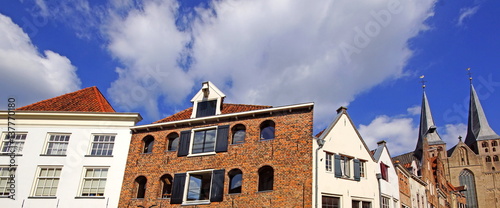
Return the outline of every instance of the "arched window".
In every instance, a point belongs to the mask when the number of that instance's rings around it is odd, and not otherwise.
[[[242,191],[242,171],[239,169],[234,169],[228,172],[229,179],[229,189],[228,193],[241,193]]]
[[[144,136],[143,142],[144,144],[143,149],[143,153],[152,153],[154,142],[154,137],[150,135],[149,135],[145,137]]]
[[[486,156],[485,160],[487,161],[485,162],[491,162],[491,157],[490,156]]]
[[[261,123],[260,128],[261,132],[260,134],[261,140],[265,140],[274,139],[275,137],[275,124],[273,121],[269,120],[268,120]]]
[[[492,151],[495,152],[496,152],[496,148],[492,148]]]
[[[178,146],[179,142],[179,134],[175,133],[171,133],[167,136],[168,140],[168,151],[177,151]]]
[[[498,146],[498,142],[496,141],[492,141],[492,146]]]
[[[465,186],[468,188],[467,189],[464,193],[466,197],[467,205],[468,208],[478,208],[477,198],[475,185],[475,179],[473,173],[469,170],[465,169],[463,170],[462,170],[459,176],[460,186]]]
[[[263,166],[258,170],[259,178],[258,191],[262,191],[273,190],[274,175],[274,171],[272,167],[268,166]]]
[[[143,198],[145,197],[146,189],[146,185],[147,181],[146,177],[142,176],[140,176],[135,179],[136,194],[136,198]]]
[[[496,162],[498,162],[499,161],[499,157],[496,155],[493,156],[493,161]]]
[[[232,144],[237,144],[246,142],[245,141],[246,132],[246,128],[245,126],[241,124],[236,124],[232,129],[232,135],[233,137]]]
[[[161,196],[161,198],[171,198],[172,190],[172,176],[168,174],[164,174],[160,179],[162,187]]]
[[[488,152],[489,151],[488,148],[483,149],[486,151],[484,152]]]
[[[482,142],[482,147],[488,147],[488,143],[486,142]]]

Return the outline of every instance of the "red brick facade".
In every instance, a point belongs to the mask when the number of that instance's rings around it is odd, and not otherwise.
[[[158,207],[181,207],[181,204],[170,204],[170,199],[161,197],[162,187],[161,177],[167,173],[174,178],[174,174],[190,171],[213,169],[217,170],[224,169],[223,201],[204,205],[182,206],[183,207],[312,207],[312,156],[313,150],[312,145],[313,113],[312,104],[305,107],[275,111],[269,110],[265,112],[257,110],[250,111],[255,113],[233,116],[210,116],[205,119],[185,119],[175,124],[148,128],[138,129],[133,133],[120,198],[119,207],[150,207],[154,205]],[[174,132],[180,135],[182,131],[205,127],[229,125],[228,147],[226,152],[219,152],[211,155],[178,157],[177,151],[168,151],[168,142],[167,135]],[[266,165],[271,166],[274,170],[274,183],[272,191],[258,191],[258,169]],[[228,173],[233,169],[238,169],[242,171],[242,192],[235,194],[229,194],[229,178]],[[271,119],[275,124],[275,139],[266,140],[260,140],[260,123]],[[232,128],[238,124],[243,124],[246,129],[246,135],[244,143],[238,144],[231,144],[232,138]],[[137,199],[137,185],[134,180],[140,176],[145,176],[147,179],[145,195],[143,199]],[[144,145],[143,138],[149,135],[154,136],[154,143],[152,153],[142,153]]]

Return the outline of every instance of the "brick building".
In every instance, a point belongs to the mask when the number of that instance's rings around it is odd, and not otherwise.
[[[313,123],[313,103],[300,104],[279,107],[233,104],[224,103],[225,95],[210,82],[204,82],[200,91],[192,99],[193,106],[151,124],[132,127],[133,133],[118,207],[195,207],[201,205],[205,207],[312,207],[313,155],[312,135]]]

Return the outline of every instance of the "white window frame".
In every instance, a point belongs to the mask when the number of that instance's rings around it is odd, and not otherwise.
[[[391,200],[390,198],[385,196],[381,196],[381,205],[382,207],[380,208],[390,208],[390,204]]]
[[[217,140],[218,126],[209,126],[211,127],[207,127],[192,129],[191,131],[189,148],[189,152],[188,156],[194,156],[211,155],[216,154],[215,150],[216,148]],[[211,129],[215,130],[214,146],[213,151],[208,152],[194,153],[192,152],[193,150],[194,141],[195,137],[195,133],[200,131],[213,130]]]
[[[370,207],[373,208],[373,201],[369,200],[368,200],[365,198],[353,197],[351,200],[351,205],[353,201],[357,201],[361,202],[359,204],[359,208],[362,208],[363,207],[363,203],[370,203]]]
[[[92,134],[91,136],[89,149],[88,156],[95,157],[112,157],[115,146],[117,134],[109,134],[104,133],[100,134]],[[94,149],[94,144],[112,145],[113,146],[111,149],[111,154],[94,154],[92,153]],[[114,139],[112,142],[108,141],[97,141],[96,143],[95,139],[96,137],[100,137],[102,136],[106,137],[107,136],[114,137]],[[104,152],[104,150],[109,151],[109,147],[108,145],[106,149],[102,149],[101,147],[101,152]],[[97,148],[96,153],[99,148]]]
[[[63,166],[38,166],[31,194],[32,197],[56,197],[60,179],[62,174],[62,170]],[[52,183],[57,180],[57,186],[52,186],[48,188],[52,189],[55,189],[55,193],[52,195],[37,195],[36,193],[39,186],[39,184],[41,180],[39,179],[43,179],[48,181],[53,178]],[[58,176],[52,175],[54,176],[41,176],[42,170],[44,169],[54,169],[55,171],[60,170],[60,175]],[[46,187],[48,186],[43,186]]]
[[[187,198],[189,189],[190,177],[191,174],[202,173],[209,173],[213,175],[213,171],[216,169],[205,169],[207,170],[191,171],[186,172],[186,177],[183,195],[183,201],[182,205],[189,205],[198,204],[196,205],[203,204],[210,204],[211,190],[212,189],[213,177],[211,177],[210,182],[210,186],[208,195],[208,199],[204,200],[196,200],[188,201]]]
[[[69,145],[69,140],[71,137],[71,133],[48,133],[46,139],[42,155],[49,155],[61,156],[65,156]],[[63,144],[67,145],[66,146],[63,152],[63,154],[57,154],[51,153],[49,154],[49,148],[50,144],[57,144],[55,143]],[[68,136],[68,141],[50,141],[52,137],[53,136]]]
[[[325,197],[329,197],[338,198],[339,200],[339,202],[338,207],[341,208],[343,207],[343,199],[342,195],[338,195],[323,193],[319,196],[321,196],[320,201],[318,205],[318,207],[322,207],[323,206],[322,199],[323,195]]]
[[[362,178],[366,178],[367,174],[366,173],[366,162],[368,161],[363,160],[359,160],[360,168],[360,177]]]
[[[325,168],[326,172],[333,172],[334,168],[333,169],[334,163],[334,154],[329,152],[325,152]]]
[[[109,175],[109,171],[110,167],[108,166],[89,166],[87,167],[83,167],[80,186],[78,194],[78,197],[89,197],[87,198],[97,197],[102,198],[100,197],[105,197],[105,195],[107,179]],[[100,182],[104,181],[104,183],[102,195],[91,195],[86,196],[82,195],[84,194],[85,183],[88,180],[97,180]],[[97,177],[90,177],[86,175],[88,170],[90,170],[91,169],[105,169],[106,171],[106,175],[105,177],[101,176]],[[96,188],[91,186],[90,189],[94,188]],[[99,189],[99,186],[97,186],[97,189]],[[91,192],[87,192],[89,193],[91,194]]]
[[[11,187],[10,189],[9,179],[11,179],[11,174],[15,174],[13,175],[15,176],[16,167],[2,166],[0,166],[0,198],[8,197],[10,194]],[[13,171],[11,171],[11,169],[12,167]]]
[[[11,153],[7,146],[10,141],[11,140],[7,138],[9,134],[4,132],[2,135],[2,140],[0,150],[3,154]],[[22,140],[18,140],[14,139],[14,144],[19,143],[21,143],[22,144],[20,150],[16,148],[15,154],[21,154],[25,144],[28,132],[16,132],[15,135],[16,138],[21,135],[24,135],[24,139]],[[7,148],[5,152],[4,149],[4,148]],[[17,141],[23,141],[21,142],[15,142]]]
[[[352,178],[354,177],[352,173],[353,173],[352,168],[353,167],[352,162],[354,158],[346,155],[340,155],[340,162],[342,173],[342,178]]]

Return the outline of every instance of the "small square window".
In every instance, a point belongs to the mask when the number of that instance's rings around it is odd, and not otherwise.
[[[340,208],[340,199],[339,197],[327,196],[322,196],[322,208]]]
[[[82,183],[81,196],[85,197],[86,196],[104,196],[104,192],[107,178],[108,170],[108,168],[85,168],[85,171]]]
[[[9,153],[13,152],[18,153],[22,153],[22,152],[27,135],[26,133],[16,133],[14,136],[11,143],[11,138],[9,138],[9,134],[5,134],[5,136],[3,140],[2,141],[2,148],[1,146],[2,153]]]
[[[10,185],[9,181],[10,177],[11,174],[15,174],[15,168],[12,168],[12,171],[9,170],[9,167],[0,167],[0,197],[3,196],[9,196],[10,194]]]
[[[111,156],[113,152],[115,137],[115,135],[94,135],[94,138],[92,142],[92,147],[90,155],[101,156]]]
[[[65,155],[69,143],[70,135],[62,134],[51,134],[48,139],[45,154],[50,155]]]
[[[198,102],[197,104],[196,118],[202,117],[215,115],[216,113],[217,100],[212,100],[210,101],[206,101]]]
[[[193,154],[210,152],[214,152],[215,150],[216,134],[216,129],[214,128],[215,129],[211,129],[195,131],[194,133],[191,152]]]

